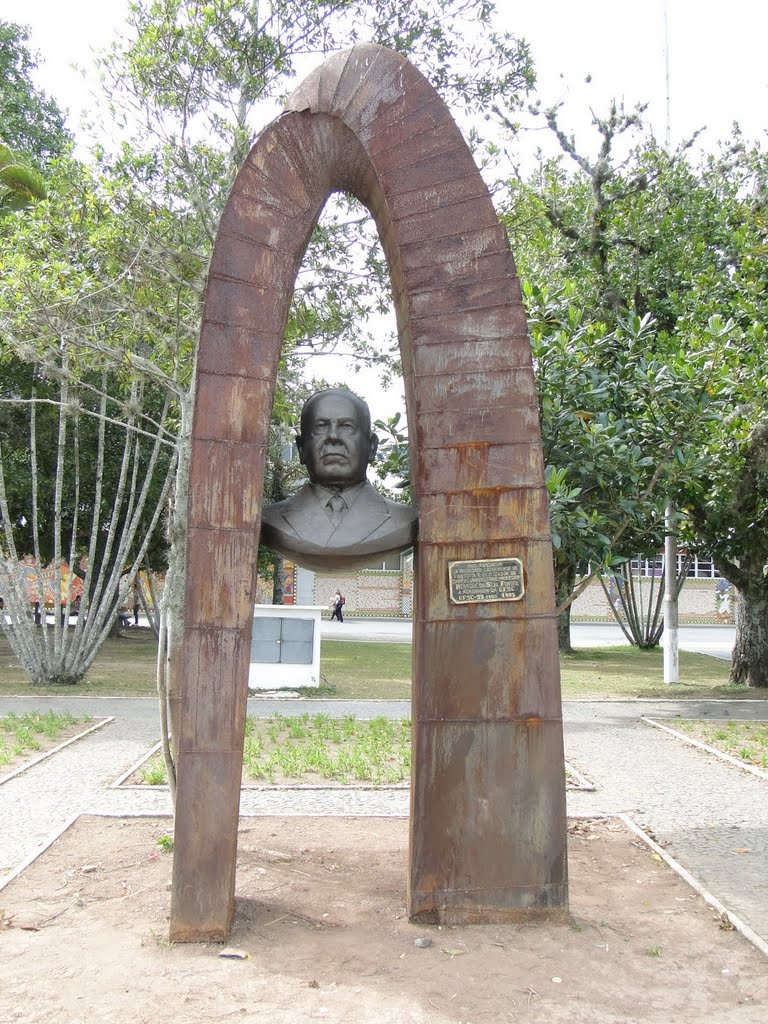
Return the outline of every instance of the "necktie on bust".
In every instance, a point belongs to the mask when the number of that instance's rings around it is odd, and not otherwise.
[[[326,504],[326,509],[333,526],[336,527],[341,523],[344,513],[347,508],[346,502],[340,493],[336,493],[330,498]]]

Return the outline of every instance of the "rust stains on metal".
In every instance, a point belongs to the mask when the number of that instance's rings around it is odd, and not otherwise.
[[[262,133],[238,176],[222,216],[208,276],[199,352],[191,455],[186,610],[171,931],[174,941],[220,940],[229,932],[234,898],[239,791],[265,444],[277,371],[295,277],[321,209],[332,191],[349,190],[372,210],[386,256],[393,285],[412,447],[411,460],[420,512],[414,639],[414,755],[408,907],[411,917],[445,922],[511,920],[532,914],[561,912],[567,905],[564,777],[552,566],[538,416],[525,317],[509,244],[473,158],[444,103],[417,70],[392,51],[366,43],[331,59],[298,88],[283,115]],[[452,605],[447,597],[447,562],[513,556],[523,561],[526,589],[522,602]]]

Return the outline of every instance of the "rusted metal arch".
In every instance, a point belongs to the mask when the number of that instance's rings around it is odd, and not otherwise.
[[[525,319],[513,259],[484,183],[446,105],[418,71],[393,52],[367,43],[334,57],[311,75],[289,100],[286,110],[258,139],[238,176],[222,217],[209,272],[198,359],[191,465],[187,575],[171,938],[178,941],[225,938],[232,914],[249,649],[266,441],[281,346],[296,274],[322,207],[332,191],[347,191],[362,200],[375,219],[392,277],[403,365],[414,481],[420,516],[414,634],[414,769],[412,790],[409,912],[422,920],[501,920],[566,906],[565,813],[561,720],[551,555],[536,400]],[[526,595],[521,602],[456,605],[448,601],[447,561],[517,556],[524,564]]]

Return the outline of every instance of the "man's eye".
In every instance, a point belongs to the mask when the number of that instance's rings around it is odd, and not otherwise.
[[[339,430],[348,433],[353,433],[355,430],[355,425],[352,423],[343,423],[339,425]]]

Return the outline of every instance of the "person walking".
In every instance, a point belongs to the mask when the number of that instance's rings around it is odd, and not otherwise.
[[[331,621],[335,618],[340,622],[343,622],[343,618],[342,609],[345,602],[344,598],[339,590],[337,588],[331,603],[332,608]]]
[[[132,585],[133,610],[134,622],[135,627],[139,627],[140,595],[139,590],[140,584],[138,578],[135,578]]]

